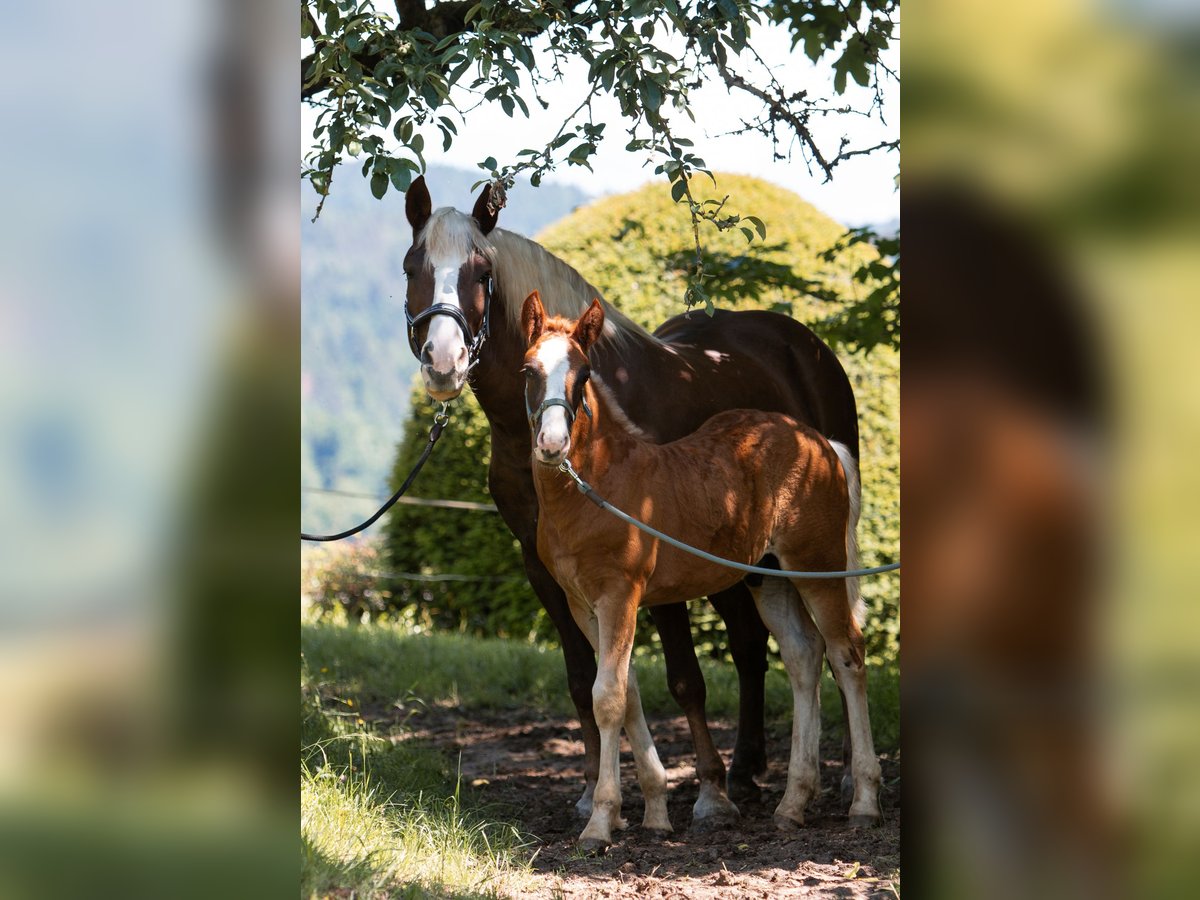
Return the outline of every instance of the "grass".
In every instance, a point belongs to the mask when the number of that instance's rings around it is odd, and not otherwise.
[[[364,898],[490,898],[520,895],[528,882],[530,854],[518,829],[491,810],[464,801],[449,760],[435,748],[394,742],[376,733],[342,701],[328,702],[305,666],[302,686],[301,783],[301,895],[307,897],[353,896]]]
[[[302,897],[387,897],[486,898],[521,895],[531,879],[531,851],[517,827],[500,811],[480,807],[460,788],[453,761],[434,748],[394,739],[405,731],[396,706],[443,703],[474,711],[528,710],[530,714],[575,715],[567,694],[561,653],[516,641],[416,632],[399,624],[362,624],[302,622],[301,747]],[[899,738],[899,690],[896,670],[873,667],[869,677],[871,713],[878,751],[894,751]],[[708,688],[708,711],[710,718],[736,718],[738,682],[733,667],[704,658],[701,663]],[[635,660],[644,704],[649,715],[677,715],[678,708],[668,692],[662,660],[648,655]],[[772,728],[789,728],[791,697],[785,673],[776,661],[766,675],[766,710]],[[826,672],[822,687],[823,727],[840,735],[840,708],[834,684]]]
[[[302,643],[307,664],[338,694],[359,704],[392,704],[412,695],[427,703],[445,703],[483,711],[523,709],[542,714],[575,715],[566,687],[562,653],[517,641],[435,633],[417,634],[402,626],[338,624],[321,621],[302,623]],[[899,677],[895,667],[870,666],[868,674],[869,703],[876,747],[879,752],[895,752],[899,743]],[[737,674],[732,665],[703,657],[700,662],[707,687],[707,713],[710,718],[736,720],[738,700]],[[634,659],[643,703],[648,715],[677,715],[678,707],[668,690],[663,659],[648,655]],[[773,725],[788,725],[792,706],[790,687],[781,664],[775,659],[766,677],[766,716]],[[842,715],[835,685],[826,668],[822,682],[822,727],[840,735]]]

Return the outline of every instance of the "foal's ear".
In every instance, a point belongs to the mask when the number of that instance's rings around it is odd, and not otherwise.
[[[592,346],[601,336],[604,323],[604,310],[599,300],[595,297],[590,306],[580,317],[573,328],[572,337],[579,345],[582,351],[587,354]]]
[[[522,332],[526,338],[527,346],[532,346],[541,335],[545,325],[545,313],[540,298],[539,292],[535,290],[525,300],[522,309]]]
[[[431,200],[423,175],[420,175],[410,186],[406,196],[406,216],[413,229],[415,238],[429,219],[432,211]]]
[[[487,235],[493,230],[497,223],[500,208],[504,205],[503,191],[496,192],[497,196],[493,196],[493,183],[488,183],[484,187],[474,206],[472,216],[477,222],[483,234]]]

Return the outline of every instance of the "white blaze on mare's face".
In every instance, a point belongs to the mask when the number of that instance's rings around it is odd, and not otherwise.
[[[458,287],[460,270],[472,252],[472,219],[448,208],[436,210],[426,230],[424,241],[434,278],[432,307],[445,306],[461,309]],[[452,373],[465,374],[467,363],[466,335],[452,317],[435,315],[429,321],[426,340],[430,345],[430,363],[434,372],[446,375]]]
[[[438,372],[448,373],[460,367],[459,363],[463,361],[466,348],[463,332],[455,320],[448,316],[435,316],[430,319],[426,340],[432,345],[430,357],[433,369]],[[434,281],[433,306],[446,306],[459,308],[458,283],[459,271],[463,261],[446,265],[434,265]]]
[[[535,355],[547,376],[544,399],[557,398],[567,400],[565,383],[569,368],[569,340],[564,335],[547,338],[539,347]],[[562,406],[555,405],[545,409],[542,414],[535,445],[537,455],[545,461],[551,461],[567,453],[570,448],[570,433],[566,411]]]

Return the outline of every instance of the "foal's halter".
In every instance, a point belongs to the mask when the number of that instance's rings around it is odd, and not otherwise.
[[[570,432],[576,416],[576,410],[565,398],[547,398],[539,406],[536,411],[531,410],[526,393],[525,400],[525,406],[528,420],[531,430],[536,433],[545,410],[558,405],[565,410],[568,432]],[[581,394],[580,406],[589,419],[592,418],[592,413],[587,403],[584,391],[589,376],[584,377],[578,388]]]
[[[448,316],[459,326],[468,345],[468,372],[479,362],[479,353],[490,332],[490,310],[493,293],[493,280],[490,274],[485,283],[483,317],[479,332],[473,334],[465,315],[459,306],[455,305],[434,304],[416,315],[412,315],[406,298],[404,308],[406,318],[408,338],[413,355],[420,360],[420,353],[416,338],[415,329],[438,314]]]

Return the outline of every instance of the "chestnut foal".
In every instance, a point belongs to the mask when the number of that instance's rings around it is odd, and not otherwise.
[[[533,435],[534,482],[539,502],[538,552],[567,594],[572,615],[599,655],[592,702],[601,737],[600,771],[590,818],[579,843],[592,851],[611,844],[612,828],[620,828],[619,735],[624,724],[645,798],[644,828],[670,832],[666,803],[666,777],[646,725],[630,660],[638,607],[685,601],[727,588],[743,577],[736,570],[695,558],[596,509],[557,466],[566,461],[615,506],[692,545],[747,564],[774,553],[783,568],[833,572],[858,566],[850,497],[856,494],[845,473],[854,471],[848,449],[781,414],[736,409],[713,416],[696,433],[664,445],[646,441],[588,365],[588,351],[601,334],[605,313],[597,300],[576,322],[547,316],[536,291],[522,306],[522,326],[529,348],[525,356],[525,398]],[[849,817],[854,826],[877,822],[880,773],[869,726],[859,602],[853,579],[789,580],[769,577],[753,595],[763,620],[778,641],[793,691],[794,717],[787,789],[774,815],[781,829],[803,824],[804,807],[818,790],[818,692],[821,658],[825,653],[846,700],[852,754],[853,798]]]

